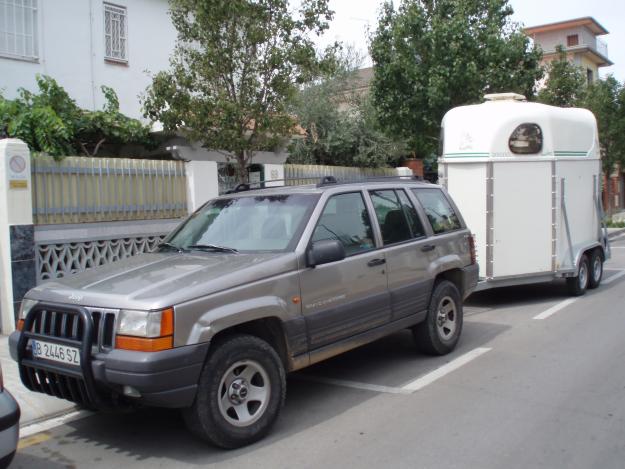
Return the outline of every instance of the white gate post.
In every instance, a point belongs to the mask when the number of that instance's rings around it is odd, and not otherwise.
[[[285,186],[287,181],[284,181],[284,164],[264,164],[264,171],[265,187]],[[277,181],[275,182],[269,182],[267,181]]]
[[[219,194],[218,177],[217,162],[213,161],[187,161],[185,164],[186,169],[187,191],[187,204],[189,213],[193,213],[198,208],[207,201],[218,196]]]
[[[36,284],[36,277],[33,218],[32,209],[30,153],[28,147],[23,141],[16,139],[2,139],[0,143],[0,317],[2,334],[8,334],[15,329],[16,317],[21,301],[26,292]]]

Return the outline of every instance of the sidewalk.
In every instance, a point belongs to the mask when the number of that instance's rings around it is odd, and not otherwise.
[[[18,369],[16,364],[11,358],[9,353],[7,336],[0,336],[0,361],[2,368],[5,386],[13,395],[20,405],[22,413],[20,424],[22,427],[29,424],[75,410],[76,406],[72,403],[58,398],[39,393],[32,392],[25,388],[20,379]],[[608,228],[608,232],[610,239],[625,233],[625,228]]]

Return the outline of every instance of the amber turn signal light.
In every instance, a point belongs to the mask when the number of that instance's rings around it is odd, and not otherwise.
[[[116,348],[133,351],[155,352],[173,348],[173,336],[154,338],[145,338],[139,337],[118,335],[116,338]]]

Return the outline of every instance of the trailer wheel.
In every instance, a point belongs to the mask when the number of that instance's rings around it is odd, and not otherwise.
[[[591,289],[597,288],[601,282],[603,273],[603,262],[604,262],[602,253],[600,249],[595,249],[592,254],[590,258],[590,271],[588,283],[588,288]]]
[[[569,293],[573,296],[579,296],[584,295],[589,284],[590,270],[588,257],[585,255],[583,255],[580,260],[576,277],[571,277],[567,278],[567,286]]]

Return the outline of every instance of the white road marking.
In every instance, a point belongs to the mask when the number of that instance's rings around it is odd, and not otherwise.
[[[450,373],[454,371],[492,349],[485,347],[480,347],[466,353],[433,371],[415,380],[404,385],[401,389],[414,393]]]
[[[478,348],[466,353],[446,364],[429,373],[414,380],[400,387],[393,387],[359,382],[347,380],[338,379],[307,375],[296,375],[298,379],[314,382],[370,391],[382,393],[399,394],[410,395],[450,373],[454,371],[492,349],[483,347],[484,348]]]
[[[365,383],[347,380],[338,379],[307,375],[298,375],[298,378],[308,381],[339,386],[382,393],[401,394],[411,394],[411,391],[406,391],[401,388],[384,386]]]
[[[563,301],[553,306],[539,314],[533,317],[533,319],[538,320],[543,320],[547,318],[573,303],[579,299],[578,297],[574,298],[570,298]]]
[[[610,249],[625,249],[625,246],[610,246]]]
[[[625,270],[622,270],[617,273],[607,278],[602,280],[602,283],[605,284],[609,284],[614,281],[624,276],[625,274]]]
[[[50,430],[51,429],[95,414],[92,412],[81,410],[79,411],[74,411],[58,417],[53,418],[21,427],[19,433],[20,438],[25,438],[38,433]]]

